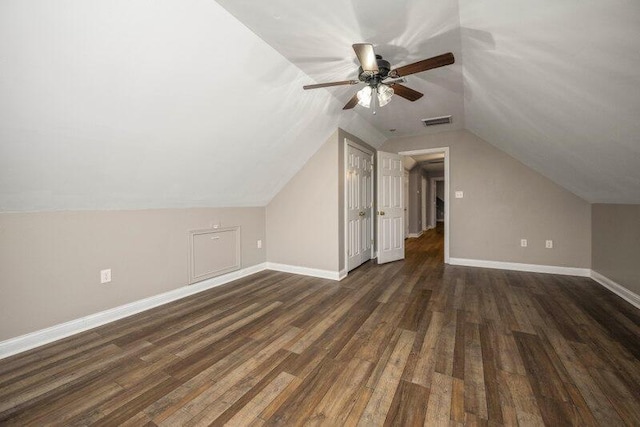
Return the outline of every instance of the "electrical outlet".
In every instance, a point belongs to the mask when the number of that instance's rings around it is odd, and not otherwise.
[[[545,247],[549,249],[553,248],[553,241],[551,240],[546,240],[545,245]]]
[[[262,248],[262,240],[257,240],[257,247],[258,249]]]
[[[464,195],[463,191],[456,191],[455,194],[455,198],[463,198],[464,196]]]
[[[100,270],[100,283],[102,284],[111,282],[111,269]]]
[[[520,245],[522,246],[520,247],[526,247],[528,246],[528,242],[527,239],[521,239]]]

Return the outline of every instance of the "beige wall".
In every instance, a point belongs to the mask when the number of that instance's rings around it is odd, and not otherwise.
[[[268,245],[267,256],[268,262],[339,272],[339,174],[338,131],[336,131],[302,168],[271,201],[266,208],[267,239]]]
[[[345,138],[375,152],[375,149],[357,137],[339,128],[269,204],[266,211],[268,249],[267,256],[268,261],[281,264],[339,272],[345,269],[345,246],[344,205],[345,190],[344,186]]]
[[[188,285],[188,243],[190,230],[209,228],[212,222],[226,226],[241,225],[242,247],[242,268],[265,262],[265,249],[257,249],[256,240],[265,238],[265,208],[195,208],[122,211],[86,211],[0,214],[0,283],[2,294],[0,301],[0,341]],[[112,268],[112,283],[99,284],[99,270]]]
[[[640,205],[593,204],[592,209],[592,269],[640,296]]]
[[[443,147],[450,147],[450,257],[460,258],[586,268],[591,265],[591,209],[589,204],[471,133],[467,131],[454,131],[437,134],[394,139],[386,142],[380,150],[394,152]],[[544,244],[548,238],[554,241],[554,249],[545,249]],[[464,191],[464,199],[454,199],[455,190]],[[520,247],[520,238],[527,238],[530,245],[526,248]]]

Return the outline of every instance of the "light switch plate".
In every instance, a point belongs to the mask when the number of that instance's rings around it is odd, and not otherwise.
[[[527,239],[521,239],[521,247],[526,247],[528,246],[528,242]]]
[[[463,191],[456,191],[455,194],[455,198],[463,198],[464,196]]]

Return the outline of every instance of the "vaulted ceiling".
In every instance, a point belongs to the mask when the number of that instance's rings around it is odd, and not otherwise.
[[[378,146],[387,138],[464,127],[590,202],[640,203],[640,6],[637,2],[557,1],[486,0],[482,2],[438,0],[265,1],[251,0],[5,0],[0,3],[0,211],[265,205],[339,126]],[[414,103],[396,97],[374,117],[368,109],[341,110],[357,88],[347,86],[303,92],[302,84],[355,78],[356,61],[350,44],[369,41],[395,67],[450,51],[457,57],[454,65],[410,76],[406,85],[426,94]],[[426,130],[418,119],[452,114],[453,124]]]
[[[452,114],[454,123],[444,128],[466,128],[589,202],[640,203],[640,3],[633,1],[608,2],[575,0],[561,1],[486,0],[481,2],[468,0],[400,0],[392,2],[379,0],[296,0],[216,0],[236,17],[316,82],[356,79],[356,63],[351,43],[366,42],[374,44],[377,52],[394,65],[399,66],[450,51],[457,57],[455,65],[409,76],[407,85],[426,94],[414,103],[396,97],[375,116],[361,106],[343,114],[361,116],[388,137],[437,131],[423,128],[420,118]],[[357,89],[349,86],[325,89],[343,105]]]
[[[0,211],[168,208],[208,206],[265,206],[339,126],[379,146],[386,138],[358,116],[342,116],[340,103],[323,90],[301,96],[300,88],[309,78],[212,0],[5,0],[0,3]]]

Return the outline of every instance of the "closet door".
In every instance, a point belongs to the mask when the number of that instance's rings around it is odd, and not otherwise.
[[[372,234],[372,204],[372,156],[365,152],[347,143],[346,174],[346,191],[347,221],[346,234],[347,267],[349,271],[371,258]]]

